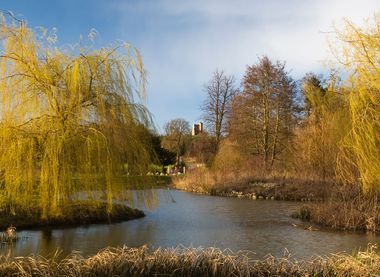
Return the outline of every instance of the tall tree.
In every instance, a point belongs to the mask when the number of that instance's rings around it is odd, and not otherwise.
[[[207,94],[207,98],[201,108],[203,112],[203,119],[211,133],[215,138],[215,151],[217,150],[222,136],[226,132],[227,128],[227,123],[231,110],[231,106],[233,98],[237,91],[235,85],[235,81],[234,76],[230,75],[226,75],[223,71],[216,70],[213,75],[212,79],[205,85],[205,90]]]
[[[295,83],[288,73],[285,69],[285,64],[278,61],[273,62],[266,56],[260,58],[258,63],[252,66],[248,66],[243,81],[243,92],[238,96],[234,102],[234,113],[231,123],[231,130],[234,134],[233,136],[250,150],[252,154],[259,155],[262,159],[263,165],[266,170],[270,170],[279,154],[286,148],[292,133],[294,124],[295,108],[295,93],[296,95]]]
[[[304,107],[305,113],[302,122],[295,132],[294,147],[295,152],[292,161],[296,170],[301,171],[304,177],[325,181],[335,179],[335,167],[339,150],[338,143],[346,132],[346,128],[345,119],[349,118],[341,88],[339,83],[339,79],[333,74],[326,80],[312,73],[308,73],[302,80],[301,85],[301,91],[304,97]]]
[[[178,118],[169,121],[164,125],[165,135],[162,142],[163,146],[167,149],[176,153],[176,163],[178,167],[180,158],[184,153],[186,149],[186,139],[190,134],[190,126],[189,122],[182,118]]]
[[[196,158],[195,159],[197,163],[211,164],[213,158],[215,153],[214,144],[214,138],[205,132],[203,132],[195,136],[192,136],[187,152],[188,157]]]
[[[339,173],[344,180],[350,182],[360,183],[366,192],[375,193],[380,193],[380,79],[380,15],[377,13],[371,21],[367,21],[368,26],[362,28],[346,20],[344,31],[338,31],[338,37],[343,43],[342,56],[343,62],[350,74],[348,86],[349,93],[348,102],[352,126],[345,139],[341,144],[342,151],[339,163]]]
[[[318,116],[320,113],[320,111],[316,111],[314,110],[320,108],[321,104],[323,98],[326,94],[327,89],[325,83],[327,82],[323,78],[323,76],[319,76],[314,73],[308,73],[301,79],[301,90],[304,102],[303,109],[306,114],[306,118],[312,116],[317,117],[313,119],[318,121]]]
[[[124,56],[118,50],[124,46],[109,49],[91,50],[81,49],[71,52],[50,46],[45,40],[36,39],[35,33],[27,27],[26,23],[15,20],[8,24],[2,16],[0,20],[0,70],[1,74],[0,85],[1,94],[0,99],[0,209],[16,210],[28,212],[40,207],[43,217],[54,216],[61,213],[63,207],[71,201],[78,190],[88,199],[94,199],[94,191],[104,192],[110,212],[115,195],[113,192],[126,167],[131,174],[141,174],[147,170],[149,163],[149,151],[141,140],[139,126],[147,123],[147,113],[144,107],[132,100],[143,95],[145,82],[143,65],[137,50],[127,47],[128,54]]]
[[[151,139],[154,152],[155,155],[153,160],[163,167],[166,166],[170,165],[176,162],[176,153],[173,152],[167,149],[162,147],[162,136],[157,136],[159,135],[152,134]]]

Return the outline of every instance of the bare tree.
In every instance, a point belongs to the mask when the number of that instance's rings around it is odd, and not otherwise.
[[[203,113],[202,117],[211,134],[215,137],[215,151],[217,150],[220,142],[221,137],[224,135],[227,130],[227,119],[231,111],[232,103],[233,98],[237,91],[235,84],[235,80],[234,76],[230,75],[225,75],[223,71],[216,70],[213,75],[212,79],[205,85],[205,90],[207,93],[207,98],[203,104],[201,108]]]
[[[262,57],[258,63],[252,66],[248,66],[243,81],[244,91],[234,100],[234,114],[231,120],[231,131],[236,139],[240,141],[243,146],[253,154],[262,157],[263,165],[266,170],[270,170],[279,153],[283,151],[289,143],[295,120],[295,83],[288,73],[285,69],[285,64],[280,62],[273,62],[267,57]]]
[[[179,165],[180,157],[184,154],[186,146],[186,139],[190,134],[190,127],[189,122],[184,119],[180,118],[175,119],[171,120],[164,125],[165,135],[162,142],[164,148],[165,148],[176,153],[176,164]]]

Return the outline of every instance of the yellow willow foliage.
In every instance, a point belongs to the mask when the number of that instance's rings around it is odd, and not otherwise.
[[[78,198],[95,200],[106,199],[111,211],[113,199],[125,197],[126,187],[121,185],[128,179],[132,180],[134,176],[144,176],[149,163],[149,150],[139,135],[141,126],[149,124],[148,112],[134,98],[142,99],[145,91],[145,76],[141,58],[138,51],[126,45],[121,55],[121,46],[110,49],[90,50],[81,49],[70,53],[47,44],[37,39],[35,33],[22,22],[14,21],[7,23],[3,17],[0,23],[0,75],[0,207],[11,212],[20,209],[24,211],[40,207],[43,218],[60,214],[63,206]]]
[[[362,185],[365,192],[380,192],[380,14],[374,16],[373,22],[368,22],[367,28],[359,28],[347,20],[345,31],[340,33],[339,37],[344,43],[343,52],[344,62],[348,69],[351,70],[349,89],[350,89],[349,102],[350,115],[352,124],[352,129],[342,143],[341,148],[342,148],[340,160],[338,165],[341,176],[344,180],[352,182],[358,182]]]
[[[294,164],[297,172],[303,172],[305,178],[309,178],[325,181],[335,179],[337,157],[339,150],[338,143],[345,136],[350,125],[348,115],[345,98],[345,94],[339,86],[335,76],[331,75],[326,87],[322,87],[306,81],[303,85],[303,90],[310,109],[310,113],[302,128],[296,129],[295,143]]]

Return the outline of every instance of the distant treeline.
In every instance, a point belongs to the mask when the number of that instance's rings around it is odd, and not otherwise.
[[[358,184],[366,194],[378,193],[380,189],[380,15],[375,15],[363,29],[346,20],[343,30],[337,30],[332,50],[337,60],[335,68],[331,69],[328,77],[309,72],[299,81],[294,80],[287,69],[284,62],[274,61],[266,56],[260,57],[256,63],[247,67],[240,86],[236,85],[235,78],[226,74],[222,71],[216,71],[205,87],[207,98],[202,107],[203,119],[206,124],[207,135],[193,137],[188,144],[189,151],[182,151],[202,162],[208,161],[209,168],[221,172],[250,172],[254,175],[261,176],[271,175],[343,184]]]

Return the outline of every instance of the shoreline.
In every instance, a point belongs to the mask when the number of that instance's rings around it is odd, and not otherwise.
[[[104,203],[94,203],[90,204],[82,202],[74,205],[67,209],[65,214],[46,219],[41,219],[39,212],[33,215],[27,214],[11,215],[3,213],[0,213],[0,229],[4,230],[12,225],[18,229],[16,230],[30,230],[48,227],[58,227],[60,228],[94,224],[114,223],[136,219],[144,217],[146,215],[143,211],[120,204],[114,204],[110,214],[107,213],[107,205]]]
[[[327,187],[332,185],[325,182],[321,187],[317,188],[313,182],[307,182],[295,184],[289,181],[285,182],[261,181],[251,181],[242,184],[234,185],[224,185],[211,187],[206,189],[201,186],[181,186],[174,183],[170,186],[176,189],[199,194],[203,194],[212,196],[229,197],[242,198],[254,200],[277,200],[288,201],[311,202],[322,202],[326,200],[329,195]]]
[[[223,197],[229,197],[253,200],[253,201],[266,200],[277,201],[275,200],[303,202],[306,203],[298,208],[290,217],[299,219],[304,223],[315,225],[318,229],[322,229],[341,232],[368,233],[380,234],[380,204],[376,198],[364,197],[353,187],[343,187],[336,184],[307,181],[290,184],[290,180],[276,182],[272,180],[264,181],[250,181],[242,182],[238,180],[233,184],[217,185],[210,187],[200,185],[196,186],[194,183],[188,184],[181,181],[173,184],[173,188],[198,194]]]

